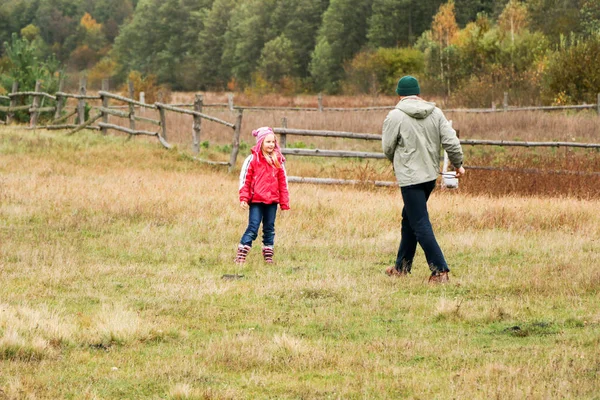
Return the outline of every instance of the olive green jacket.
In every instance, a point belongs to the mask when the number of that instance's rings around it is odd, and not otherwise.
[[[440,157],[442,148],[447,152],[451,163],[456,169],[463,165],[463,152],[455,131],[442,112],[434,103],[425,101],[416,96],[409,96],[404,98],[396,105],[395,109],[389,112],[383,124],[382,137],[382,147],[387,158],[392,161],[398,184],[402,187],[427,182],[437,179],[440,169]]]

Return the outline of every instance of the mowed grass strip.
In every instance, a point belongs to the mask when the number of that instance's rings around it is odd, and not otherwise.
[[[600,230],[599,201],[564,197],[494,197],[435,191],[429,203],[435,231],[452,269],[450,285],[428,286],[426,262],[420,249],[410,278],[390,280],[382,271],[393,262],[399,240],[402,203],[397,189],[290,185],[292,211],[278,214],[274,266],[263,264],[258,240],[244,267],[233,265],[234,251],[248,219],[237,203],[237,176],[165,150],[153,142],[85,133],[70,138],[58,133],[12,131],[5,127],[0,134],[0,398],[147,398],[282,399],[361,398],[595,398],[600,382],[600,314],[597,304],[600,285]],[[242,279],[221,279],[224,274],[243,275]]]

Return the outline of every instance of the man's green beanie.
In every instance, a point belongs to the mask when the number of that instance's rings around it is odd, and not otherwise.
[[[417,79],[412,76],[407,75],[401,78],[398,82],[396,92],[400,96],[420,95],[420,88]]]

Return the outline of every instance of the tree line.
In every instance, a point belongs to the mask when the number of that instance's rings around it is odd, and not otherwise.
[[[0,84],[7,92],[14,78],[31,87],[38,78],[48,87],[55,85],[58,70],[74,73],[85,71],[91,84],[109,78],[118,84],[136,76],[138,82],[167,85],[174,90],[242,90],[291,94],[307,92],[391,94],[399,75],[412,74],[420,78],[426,91],[466,106],[489,106],[508,90],[513,104],[564,104],[595,101],[600,84],[600,1],[594,0],[229,0],[0,0]]]

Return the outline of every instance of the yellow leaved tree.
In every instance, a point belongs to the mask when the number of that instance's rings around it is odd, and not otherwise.
[[[432,24],[432,31],[433,39],[438,43],[440,51],[440,77],[442,81],[446,83],[447,94],[450,95],[450,79],[449,74],[451,71],[449,47],[453,44],[458,32],[458,26],[456,20],[454,0],[450,0],[446,3],[441,5],[437,13],[434,17]]]

